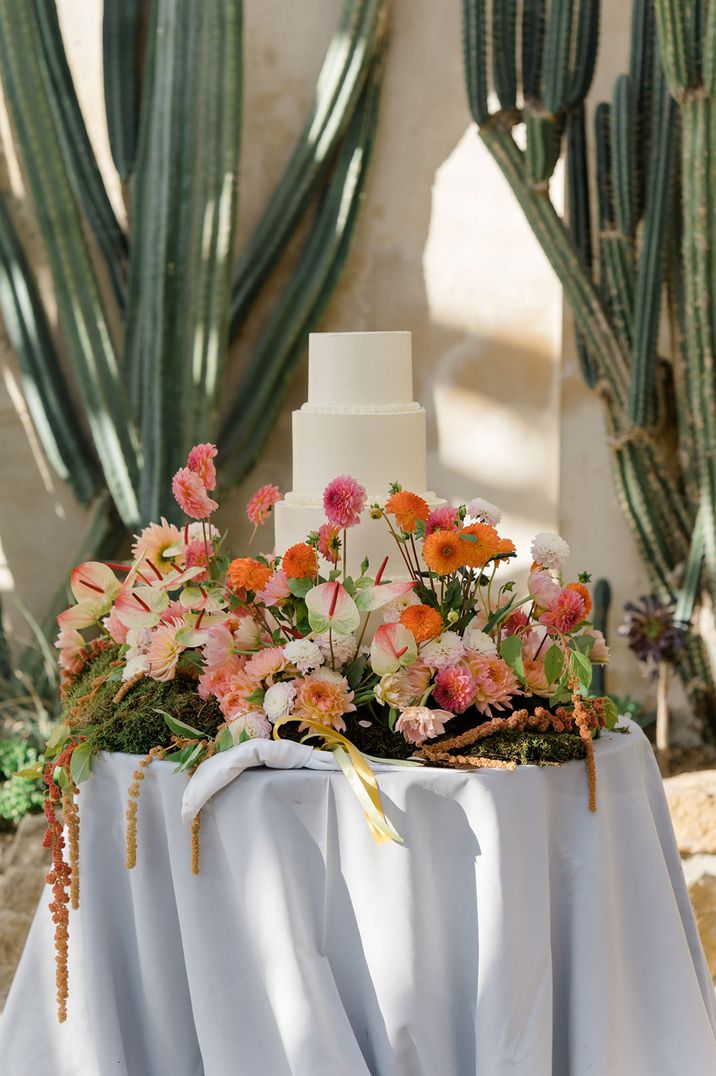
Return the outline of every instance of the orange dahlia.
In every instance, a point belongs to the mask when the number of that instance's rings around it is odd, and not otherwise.
[[[466,563],[466,548],[468,544],[461,539],[459,533],[455,531],[437,530],[427,537],[423,544],[423,557],[427,566],[441,576],[449,574],[455,571]]]
[[[471,535],[474,540],[464,541],[465,551],[464,555],[465,563],[473,569],[481,569],[491,560],[500,555],[515,553],[515,544],[510,540],[501,538],[490,524],[479,522],[475,522],[463,528],[462,535]]]
[[[248,590],[256,592],[263,590],[272,574],[271,569],[253,558],[247,557],[235,559],[230,563],[227,570],[227,580],[230,587],[233,591]]]
[[[411,631],[417,643],[425,642],[438,636],[442,630],[442,618],[439,612],[426,604],[418,604],[409,606],[402,611],[400,618],[400,623]]]
[[[298,543],[288,548],[282,558],[281,567],[287,578],[313,578],[318,572],[318,558],[315,549],[304,543]]]
[[[581,596],[584,602],[584,616],[588,617],[592,609],[592,599],[588,587],[584,584],[580,582],[572,582],[567,584],[567,588],[574,591]]]
[[[391,496],[386,503],[385,511],[395,516],[397,523],[401,530],[407,533],[415,533],[417,521],[427,521],[430,511],[429,506],[425,500],[413,492],[407,491],[399,491]]]

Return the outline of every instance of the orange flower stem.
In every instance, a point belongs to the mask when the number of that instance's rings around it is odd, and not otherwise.
[[[492,614],[492,610],[491,591],[497,568],[498,562],[494,560],[493,565],[492,573],[489,580],[487,588],[487,606],[488,616]]]

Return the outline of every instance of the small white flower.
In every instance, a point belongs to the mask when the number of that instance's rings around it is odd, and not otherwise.
[[[464,646],[463,641],[457,633],[451,631],[447,631],[428,643],[420,650],[420,656],[428,667],[434,671],[457,663],[464,654]]]
[[[218,528],[212,524],[205,522],[203,525],[201,521],[196,521],[188,525],[187,536],[189,543],[199,539],[204,540],[205,533],[208,540],[220,537],[220,532]]]
[[[324,663],[324,656],[319,646],[311,639],[305,638],[292,641],[284,645],[283,649],[287,662],[293,665],[304,675]]]
[[[492,638],[482,630],[482,627],[474,617],[467,626],[464,632],[463,641],[466,646],[480,654],[487,655],[495,655],[497,651],[496,645]]]
[[[228,726],[234,743],[238,743],[244,731],[249,738],[270,738],[272,729],[270,723],[262,712],[258,711],[238,715]]]
[[[126,641],[128,648],[125,655],[125,665],[122,675],[122,680],[126,681],[140,673],[148,674],[150,665],[148,654],[152,638],[152,630],[145,628],[132,628],[127,632]]]
[[[566,541],[558,535],[550,532],[541,532],[535,536],[531,545],[531,553],[534,561],[545,568],[560,572],[570,554],[570,549]]]
[[[395,623],[399,622],[402,612],[410,606],[421,603],[419,598],[412,589],[405,594],[394,599],[383,607],[383,620],[387,623]]]
[[[502,511],[490,502],[481,498],[474,498],[467,506],[467,512],[470,522],[484,522],[494,527],[498,525],[502,518]]]
[[[263,704],[263,708],[267,716],[272,723],[286,716],[291,712],[296,696],[296,688],[289,682],[279,682],[270,686],[265,693]]]
[[[147,655],[141,654],[137,654],[132,656],[127,655],[126,663],[122,675],[122,680],[126,682],[140,673],[148,674],[149,670],[149,659]]]
[[[329,632],[324,632],[314,636],[314,641],[319,648],[325,660],[331,660],[331,651],[335,662],[340,665],[350,662],[355,658],[357,650],[357,640],[354,634],[341,635],[334,632],[329,643]]]

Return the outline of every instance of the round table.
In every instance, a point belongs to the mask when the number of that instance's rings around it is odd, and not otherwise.
[[[714,994],[693,919],[661,782],[649,743],[634,724],[628,734],[605,734],[597,744],[598,811],[589,814],[584,764],[502,771],[391,770],[378,776],[386,811],[406,844],[375,845],[343,774],[302,769],[247,771],[208,801],[201,816],[201,874],[191,876],[189,832],[179,815],[186,779],[165,762],[150,766],[140,799],[137,867],[124,870],[124,813],[135,757],[102,756],[81,793],[81,907],[71,920],[69,1019],[61,1028],[55,1021],[52,928],[42,900],[0,1027],[0,1070],[20,1076],[369,1076],[712,1076],[716,1071]]]

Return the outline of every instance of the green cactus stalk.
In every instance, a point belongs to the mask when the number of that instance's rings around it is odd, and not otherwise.
[[[604,402],[617,494],[657,597],[678,603],[679,615],[694,628],[678,663],[686,688],[707,732],[716,736],[716,683],[694,615],[706,590],[716,600],[716,388],[714,377],[716,274],[715,196],[716,170],[716,120],[711,87],[716,81],[716,15],[711,4],[704,25],[678,0],[634,0],[629,71],[617,80],[612,101],[596,108],[593,160],[589,159],[584,100],[594,76],[600,5],[594,0],[525,3],[522,21],[522,85],[517,87],[518,108],[487,108],[491,88],[498,93],[498,79],[487,70],[482,0],[464,0],[464,33],[468,102],[481,136],[497,162],[563,287],[574,317],[580,366],[585,380]],[[568,218],[562,221],[549,198],[549,183],[560,151],[567,146]],[[665,293],[672,327],[671,361],[658,352],[659,324]],[[591,173],[596,178],[598,235],[591,231]],[[520,149],[513,132],[520,121],[526,124],[526,150]],[[547,123],[558,134],[555,150],[549,141]]]
[[[63,44],[55,0],[0,1],[0,74],[19,158],[47,255],[72,387],[63,377],[39,294],[8,211],[0,203],[0,309],[17,356],[29,411],[49,461],[85,504],[95,498],[84,559],[119,542],[121,534],[177,509],[167,498],[171,477],[195,441],[219,440],[229,457],[221,471],[238,482],[256,462],[309,331],[326,308],[345,264],[358,216],[376,125],[387,38],[388,0],[346,0],[323,66],[306,123],[283,174],[245,248],[235,259],[234,240],[242,98],[242,0],[154,0],[105,3],[103,26],[105,102],[112,155],[129,201],[130,234],[124,234],[111,207],[85,129]],[[249,360],[242,383],[256,389],[255,398],[224,399],[229,341],[244,325],[298,231],[308,238]],[[109,503],[96,495],[106,486]]]

